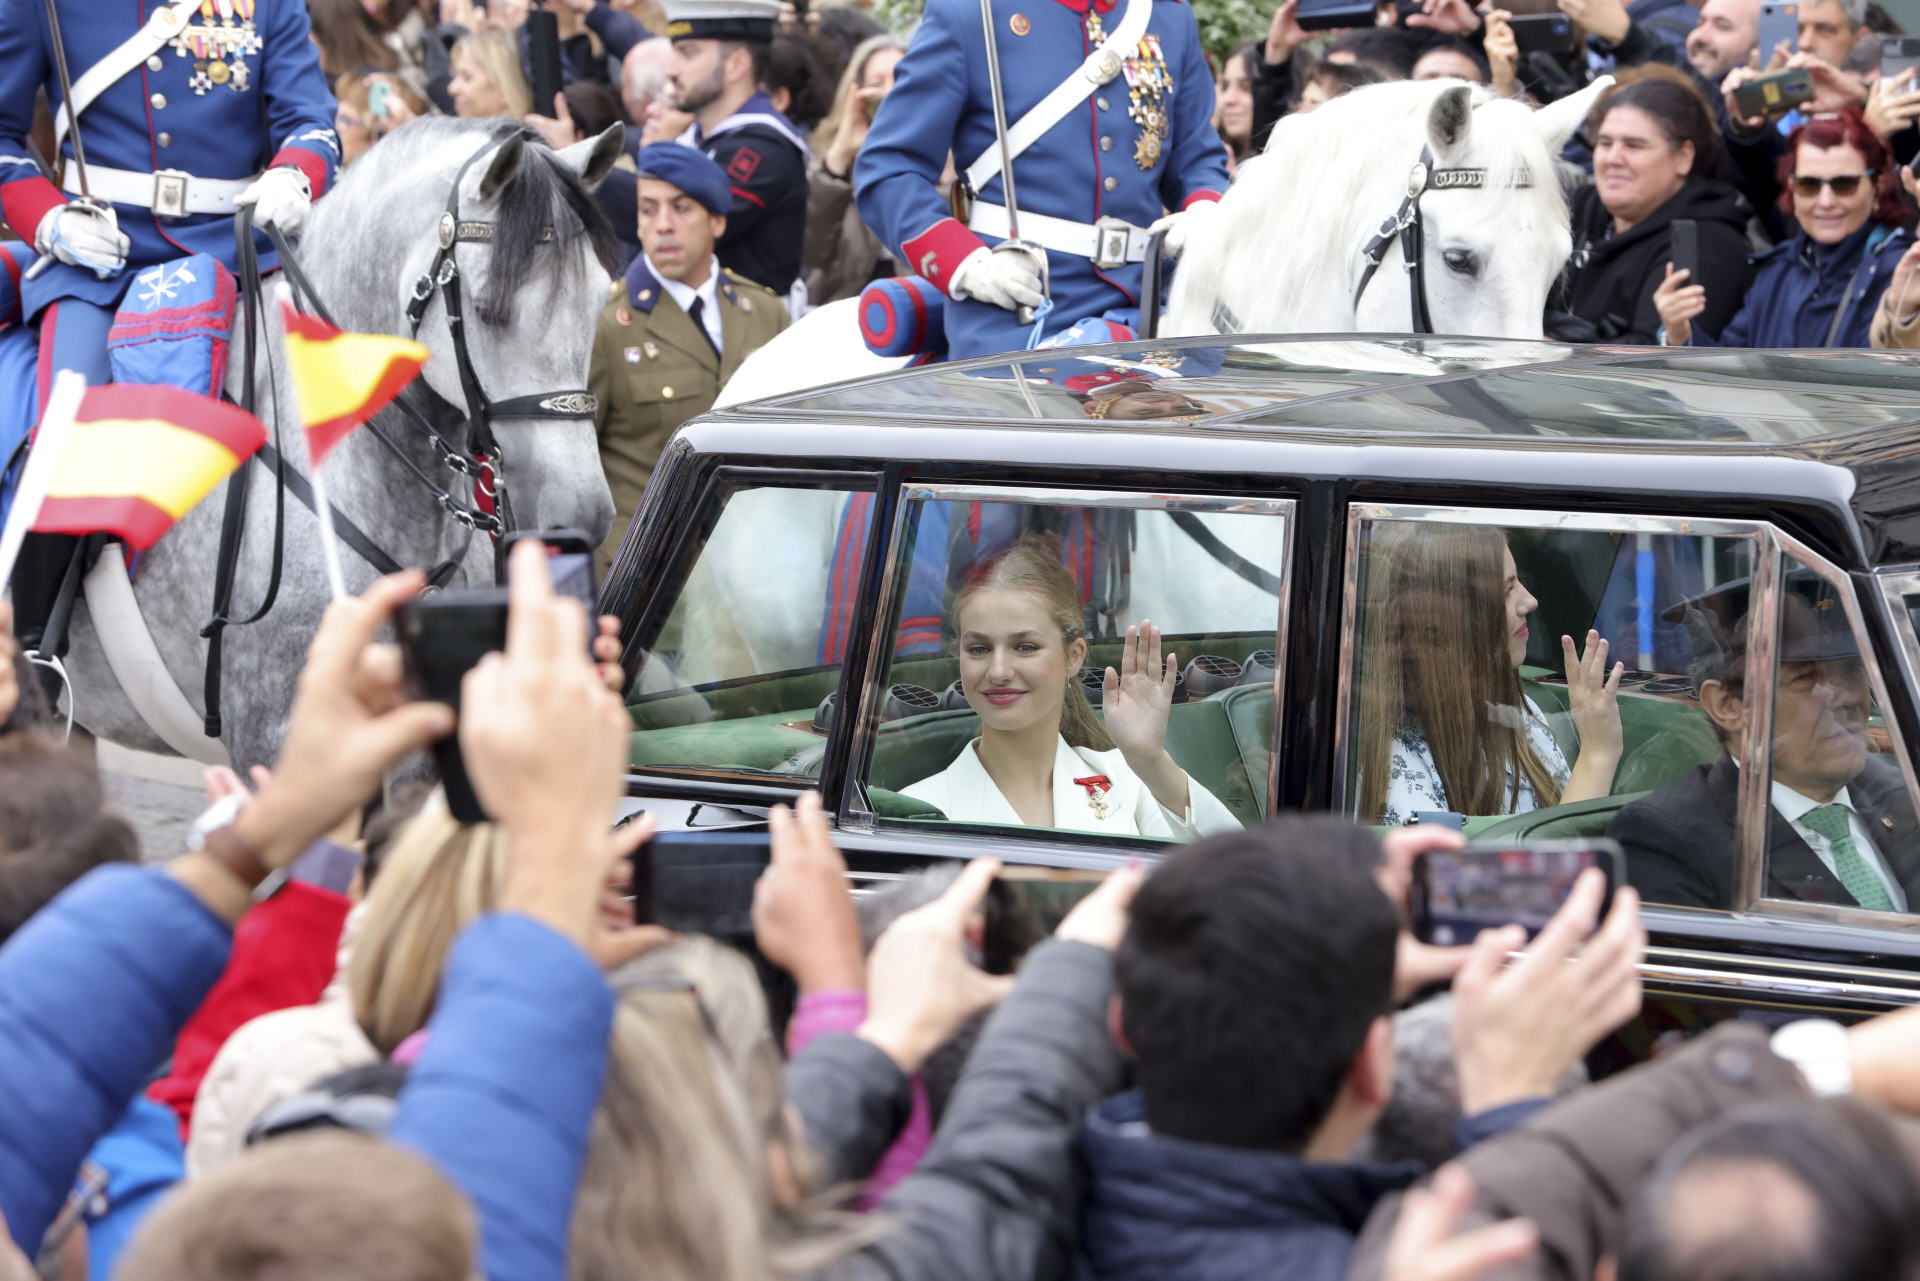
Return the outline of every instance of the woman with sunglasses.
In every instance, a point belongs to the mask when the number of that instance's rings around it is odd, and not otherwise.
[[[1906,217],[1895,173],[1896,161],[1857,110],[1850,107],[1834,115],[1815,118],[1794,131],[1781,162],[1782,208],[1800,224],[1793,238],[1754,257],[1756,276],[1742,306],[1716,339],[1691,323],[1707,306],[1706,289],[1669,267],[1654,300],[1663,324],[1660,339],[1664,344],[1755,348],[1868,347],[1872,319],[1912,238],[1900,225]]]

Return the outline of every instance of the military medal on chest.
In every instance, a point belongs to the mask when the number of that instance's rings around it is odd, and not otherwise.
[[[1167,107],[1174,85],[1156,34],[1143,35],[1134,57],[1126,60],[1122,70],[1129,88],[1129,116],[1141,130],[1136,146],[1135,159],[1140,169],[1149,170],[1158,163],[1169,127]]]
[[[1112,787],[1110,777],[1103,775],[1094,775],[1073,779],[1074,784],[1085,789],[1087,793],[1089,806],[1094,812],[1097,820],[1104,822],[1108,817],[1111,806],[1104,797]]]
[[[193,72],[188,85],[199,97],[222,85],[241,93],[250,87],[250,68],[244,56],[258,54],[263,44],[254,24],[255,0],[200,0],[197,24],[191,23],[169,42],[178,56],[193,58]]]

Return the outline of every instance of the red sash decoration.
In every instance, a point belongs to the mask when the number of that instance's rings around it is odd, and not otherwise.
[[[1088,803],[1100,821],[1106,821],[1109,805],[1103,798],[1113,785],[1107,775],[1092,775],[1073,779],[1075,785],[1085,788],[1088,795]]]

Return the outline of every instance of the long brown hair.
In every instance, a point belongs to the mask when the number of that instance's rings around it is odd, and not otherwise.
[[[1380,821],[1389,789],[1389,764],[1396,737],[1413,730],[1425,738],[1452,810],[1469,816],[1511,812],[1521,777],[1527,781],[1543,807],[1559,803],[1560,787],[1527,741],[1524,696],[1510,653],[1505,604],[1504,536],[1492,527],[1397,522],[1375,525],[1368,548],[1358,735],[1359,815],[1367,821]]]
[[[948,630],[957,636],[960,616],[968,599],[984,589],[1021,593],[1041,604],[1059,631],[1063,649],[1070,649],[1074,641],[1086,637],[1085,619],[1079,587],[1063,565],[1062,544],[1057,535],[1027,535],[969,572],[949,611]],[[1108,752],[1115,746],[1087,698],[1081,683],[1084,663],[1067,673],[1062,704],[1060,734],[1070,746]]]

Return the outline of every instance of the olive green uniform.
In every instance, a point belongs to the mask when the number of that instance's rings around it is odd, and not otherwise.
[[[788,317],[780,295],[725,270],[716,288],[722,317],[723,352],[717,354],[700,327],[661,286],[643,255],[637,256],[625,279],[615,282],[598,322],[589,373],[589,388],[598,399],[596,422],[601,458],[616,508],[614,524],[596,559],[602,576],[607,572],[667,441],[682,423],[710,409],[722,387],[747,357],[788,326]]]

